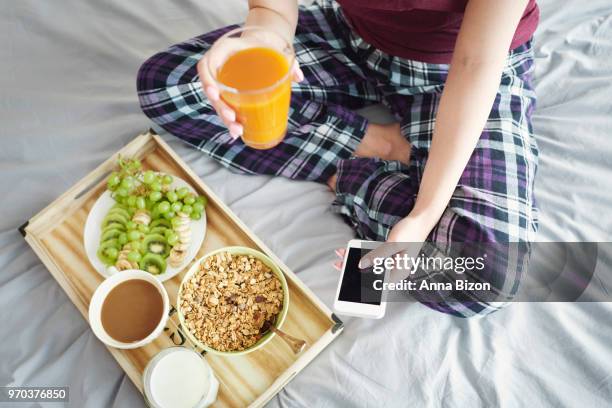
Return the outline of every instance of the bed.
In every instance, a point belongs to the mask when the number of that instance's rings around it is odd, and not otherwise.
[[[247,10],[243,0],[170,2],[159,0],[121,1],[65,0],[52,2],[24,0],[5,2],[0,9],[0,33],[3,43],[0,55],[0,196],[2,201],[0,223],[0,385],[69,385],[71,407],[143,407],[143,399],[17,231],[18,227],[150,124],[139,108],[135,92],[135,76],[140,63],[157,50],[222,25],[241,21]],[[516,304],[487,318],[464,320],[439,314],[421,305],[392,303],[383,321],[345,318],[346,332],[271,401],[270,407],[489,406],[607,406],[612,399],[611,303],[555,304]],[[541,208],[539,239],[549,241],[611,241],[612,219],[607,211],[612,204],[612,102],[612,3],[608,0],[575,1],[541,0],[542,20],[535,38],[538,104],[534,122],[541,153],[536,195]],[[166,133],[162,137],[297,274],[330,307],[338,277],[331,266],[334,248],[342,247],[354,234],[329,208],[332,194],[322,185],[256,176],[234,175]]]

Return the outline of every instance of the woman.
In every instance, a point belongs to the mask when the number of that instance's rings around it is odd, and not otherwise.
[[[350,221],[361,238],[394,242],[433,242],[439,247],[450,247],[452,242],[529,242],[538,228],[532,188],[538,155],[530,121],[535,99],[531,78],[533,62],[530,40],[540,16],[534,0],[406,0],[402,1],[324,0],[301,9],[292,1],[250,0],[246,25],[266,26],[292,39],[300,67],[296,67],[288,134],[282,143],[269,151],[254,150],[244,145],[238,137],[243,132],[234,112],[219,98],[219,91],[201,67],[206,63],[208,48],[220,35],[236,27],[226,27],[171,47],[147,60],[138,73],[138,93],[143,111],[157,124],[231,168],[248,174],[268,174],[327,183],[337,196],[333,206]],[[460,316],[489,313],[497,308],[493,304],[477,300],[433,306],[440,310]],[[371,123],[354,111],[372,103],[384,103],[398,120],[395,124],[383,126]],[[498,286],[515,290],[523,268],[504,271]]]

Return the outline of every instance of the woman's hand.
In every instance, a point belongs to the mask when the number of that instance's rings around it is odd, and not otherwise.
[[[373,264],[373,259],[381,257],[390,257],[398,253],[406,251],[412,252],[420,250],[420,246],[413,243],[421,243],[425,241],[434,224],[422,217],[419,217],[409,214],[395,225],[391,230],[387,239],[386,243],[371,251],[360,260],[360,269],[367,268]],[[334,250],[337,258],[333,265],[336,270],[341,271],[343,267],[344,256],[346,251],[344,248]],[[416,256],[416,253],[411,255]]]
[[[202,88],[208,99],[211,104],[228,129],[230,134],[234,140],[243,134],[243,127],[237,120],[236,113],[221,97],[220,91],[211,73],[217,71],[221,66],[227,55],[250,46],[248,39],[240,38],[238,39],[232,39],[225,42],[222,49],[216,48],[205,53],[197,65],[198,74],[202,84]],[[300,82],[305,78],[299,66],[297,60],[295,60],[292,69],[292,78],[294,82]]]
[[[395,225],[391,230],[388,236],[386,243],[371,251],[360,260],[359,267],[363,269],[370,267],[373,263],[374,258],[384,258],[391,257],[398,253],[402,253],[406,252],[410,256],[416,257],[421,248],[420,244],[424,242],[435,224],[423,217],[419,217],[409,214]]]
[[[346,248],[339,248],[334,251],[337,257],[336,261],[334,261],[333,266],[337,271],[342,271],[342,270],[344,266],[344,259],[346,252]]]

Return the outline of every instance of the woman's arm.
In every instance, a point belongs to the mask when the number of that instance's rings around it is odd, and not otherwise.
[[[501,1],[479,0],[470,0],[467,5],[457,40],[448,76],[438,109],[431,147],[414,208],[407,217],[398,223],[392,230],[389,236],[389,241],[420,242],[425,240],[430,232],[439,220],[449,201],[482,132],[492,107],[499,85],[511,42],[518,24],[527,4],[527,0],[505,0]]]
[[[260,26],[267,27],[279,33],[292,43],[298,19],[298,8],[297,1],[293,0],[285,0],[281,1],[275,0],[249,0],[249,12],[245,24],[247,26]]]

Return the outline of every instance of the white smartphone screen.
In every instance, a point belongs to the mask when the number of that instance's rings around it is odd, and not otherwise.
[[[348,252],[338,298],[339,301],[376,305],[381,305],[383,291],[374,289],[374,281],[384,279],[384,274],[375,274],[371,268],[360,270],[358,265],[361,257],[370,252],[370,249],[359,248],[351,247]]]

